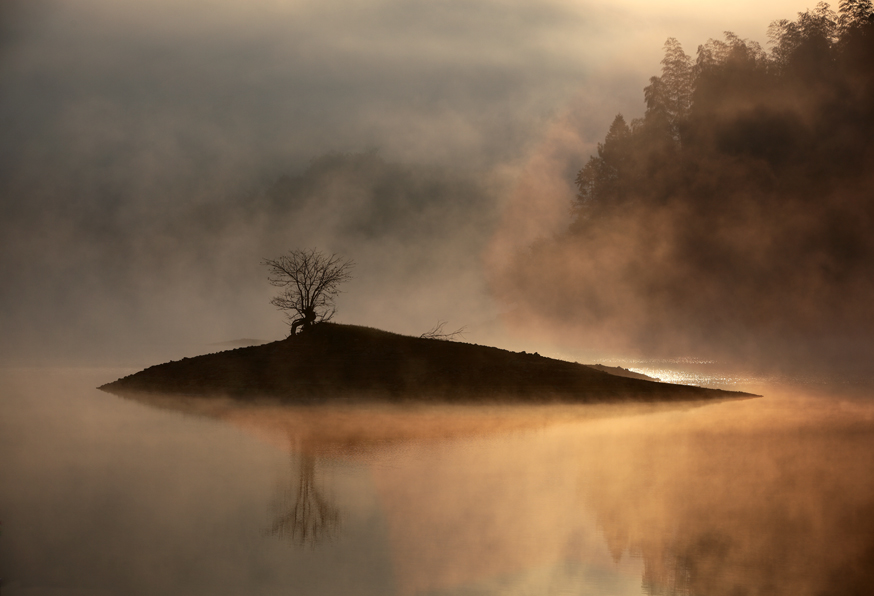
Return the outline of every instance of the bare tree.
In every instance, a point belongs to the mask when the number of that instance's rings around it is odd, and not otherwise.
[[[420,338],[446,340],[453,341],[460,337],[464,337],[464,332],[467,326],[464,326],[452,332],[445,332],[444,327],[447,322],[445,321],[439,321],[436,325],[429,330],[419,336]]]
[[[335,254],[328,256],[315,249],[292,250],[276,259],[266,259],[262,262],[269,270],[268,280],[272,285],[281,288],[281,292],[271,300],[271,304],[284,311],[290,326],[290,336],[309,328],[314,324],[332,319],[335,311],[334,300],[340,292],[339,285],[351,279],[350,271],[354,266],[354,262],[340,257]]]

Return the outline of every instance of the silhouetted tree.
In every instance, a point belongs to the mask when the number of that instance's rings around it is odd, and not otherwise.
[[[620,203],[625,195],[622,184],[627,178],[629,139],[631,131],[622,115],[617,114],[603,143],[598,143],[597,156],[592,156],[587,163],[577,174],[576,183],[579,190],[578,201],[580,206],[595,207],[597,203],[601,206]]]
[[[851,30],[871,25],[874,20],[874,5],[871,0],[841,0],[839,4],[839,11],[838,24],[842,37]]]
[[[315,249],[292,250],[276,259],[266,259],[262,262],[269,270],[269,282],[273,285],[282,288],[281,292],[271,300],[271,304],[284,311],[290,326],[290,336],[307,329],[316,323],[330,320],[335,312],[334,300],[340,292],[339,285],[351,279],[350,272],[355,263],[341,258],[335,254],[328,256]]]
[[[651,77],[649,86],[644,89],[644,94],[648,112],[657,112],[661,118],[665,119],[671,128],[672,136],[679,141],[679,125],[687,116],[691,106],[692,86],[692,65],[691,58],[684,51],[678,40],[672,37],[665,42],[664,49],[665,55],[661,62],[662,66],[662,75],[658,77]]]

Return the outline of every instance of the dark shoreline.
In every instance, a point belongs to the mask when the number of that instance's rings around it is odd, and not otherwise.
[[[410,337],[364,327],[323,323],[302,334],[284,340],[194,357],[153,366],[98,388],[111,394],[154,393],[200,397],[220,396],[243,402],[270,397],[283,403],[365,402],[369,401],[443,403],[596,403],[634,401],[687,401],[755,397],[746,393],[671,384],[613,375],[587,366],[525,353],[517,353],[497,348],[448,341]]]

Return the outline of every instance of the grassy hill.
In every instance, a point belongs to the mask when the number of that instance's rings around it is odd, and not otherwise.
[[[104,391],[121,395],[146,392],[198,396],[226,396],[242,400],[271,396],[289,403],[302,403],[332,399],[363,400],[469,402],[595,402],[629,400],[651,401],[716,399],[749,396],[741,393],[667,384],[613,375],[582,365],[524,353],[516,353],[496,348],[440,340],[416,338],[364,327],[323,323],[305,333],[280,341],[195,357],[154,366],[100,387]]]

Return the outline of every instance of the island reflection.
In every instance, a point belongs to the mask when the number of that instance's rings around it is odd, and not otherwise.
[[[528,585],[535,570],[551,569],[553,588],[559,575],[579,590],[587,586],[616,593],[677,594],[863,594],[874,581],[874,405],[864,399],[811,397],[777,390],[767,398],[698,405],[492,407],[325,407],[242,406],[228,402],[202,413],[230,422],[291,453],[297,470],[270,532],[302,545],[328,544],[340,532],[341,509],[318,481],[319,464],[340,460],[368,467],[384,515],[397,594],[501,593]]]

